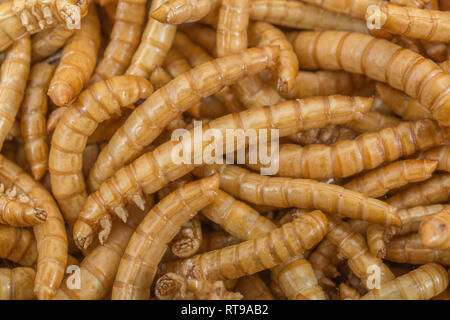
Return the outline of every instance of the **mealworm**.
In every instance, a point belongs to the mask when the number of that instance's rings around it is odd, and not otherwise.
[[[257,274],[253,274],[255,275],[251,275],[239,278],[237,284],[235,288],[236,291],[242,294],[244,300],[275,300],[275,298],[269,289],[266,285],[260,278]]]
[[[415,120],[426,119],[431,118],[431,114],[429,110],[418,102],[417,100],[410,97],[402,92],[382,83],[377,83],[376,88],[377,95],[379,96],[394,113],[401,117],[405,120]]]
[[[421,206],[439,203],[447,203],[450,197],[450,174],[440,174],[434,176],[430,179],[412,186],[400,191],[386,200],[390,204],[398,208],[409,208],[417,206]]]
[[[207,16],[211,12],[217,11],[222,1],[218,0],[169,0],[155,10],[152,14],[152,18],[153,18],[163,23],[175,24],[179,24],[198,21]]]
[[[339,141],[346,140],[351,140],[356,137],[356,133],[349,129],[339,125],[329,125],[325,127],[318,129],[313,129],[299,132],[293,135],[288,136],[288,139],[291,141],[301,145],[320,144],[329,145]]]
[[[304,215],[290,223],[288,223],[264,236],[253,240],[249,240],[245,242],[232,246],[198,255],[187,259],[170,262],[166,264],[167,271],[185,274],[194,265],[198,266],[207,279],[214,280],[220,280],[235,279],[247,275],[253,274],[262,270],[271,268],[287,261],[301,254],[306,250],[311,248],[323,238],[327,231],[327,220],[324,214],[319,211],[315,211]],[[285,237],[286,233],[290,235],[288,238]]]
[[[98,64],[90,82],[94,82],[110,78],[114,76],[123,74],[128,67],[140,41],[142,31],[146,16],[146,0],[118,0],[114,21],[114,25],[110,36],[110,40],[104,52],[103,57]]]
[[[441,146],[434,148],[427,151],[423,152],[418,155],[418,158],[430,160],[437,161],[438,163],[436,170],[441,171],[450,172],[450,147],[448,146]]]
[[[352,231],[349,224],[330,217],[329,222],[329,232],[326,237],[329,241],[338,247],[339,256],[346,258],[348,266],[357,277],[360,278],[364,287],[368,288],[372,286],[371,280],[372,268],[377,267],[380,273],[380,283],[382,284],[392,280],[394,276],[388,267],[384,264],[382,260],[376,257],[369,252],[365,239],[361,234]]]
[[[44,222],[33,227],[33,229],[36,239],[39,256],[37,263],[37,270],[34,291],[39,300],[50,299],[59,286],[63,278],[64,274],[67,256],[67,239],[64,221],[60,213],[57,205],[50,193],[45,190],[42,185],[37,182],[27,174],[17,165],[0,155],[0,180],[11,187],[16,187],[19,192],[22,192],[30,198],[34,202],[36,206],[42,208],[47,214],[47,220]]]
[[[392,239],[387,246],[386,251],[386,259],[398,263],[421,264],[433,262],[448,266],[450,265],[450,249],[440,250],[427,248],[422,243],[419,234],[415,233],[410,235],[403,236]]]
[[[319,6],[327,10],[335,12],[344,14],[359,19],[363,19],[367,11],[367,8],[373,5],[379,5],[383,3],[383,0],[352,0],[348,1],[336,0],[304,0],[304,2]]]
[[[366,170],[374,169],[383,163],[392,161],[442,144],[450,133],[447,127],[442,127],[432,120],[420,120],[413,122],[404,122],[395,127],[384,129],[378,132],[362,134],[353,140],[340,141],[330,146],[320,145],[311,145],[304,147],[291,144],[281,144],[279,152],[279,170],[277,175],[281,176],[310,178],[315,179],[326,179],[336,177],[344,178]],[[260,164],[251,166],[259,168]]]
[[[450,248],[450,209],[447,205],[444,209],[437,213],[427,217],[422,221],[419,228],[419,232],[422,242],[426,247],[434,249],[440,249],[444,250]]]
[[[66,106],[75,99],[87,84],[94,70],[100,44],[100,24],[95,5],[91,5],[89,9],[88,13],[82,22],[80,30],[76,30],[74,34],[65,45],[62,54],[60,62],[51,81],[48,91],[48,95],[57,106]]]
[[[198,253],[202,253],[219,249],[229,246],[234,245],[240,242],[240,240],[230,235],[229,233],[221,231],[215,231],[209,232],[204,234],[202,240],[201,246],[198,251]]]
[[[431,111],[433,117],[445,125],[449,124],[450,93],[447,89],[450,85],[450,75],[445,73],[438,65],[418,54],[382,39],[377,39],[368,35],[338,31],[325,31],[321,32],[297,32],[287,36],[292,43],[299,60],[300,68],[309,69],[342,70],[365,75],[372,79],[386,83],[395,88],[401,90],[413,98],[417,99],[421,104]]]
[[[4,268],[0,268],[0,300],[35,300],[35,295],[33,292],[33,282],[34,282],[36,273],[34,269],[26,267],[20,267],[12,269]]]
[[[363,296],[362,295],[361,300],[427,300],[437,295],[445,290],[448,286],[449,278],[447,271],[441,266],[433,263],[429,263],[418,268],[406,274],[386,283],[382,284],[380,289],[373,289]]]
[[[201,98],[211,95],[221,90],[224,86],[229,85],[248,75],[253,74],[273,65],[278,55],[278,48],[268,47],[249,49],[238,55],[233,55],[213,60],[196,67],[187,73],[180,75],[158,90],[132,113],[124,124],[111,139],[107,146],[101,152],[90,174],[88,182],[92,190],[97,190],[102,182],[111,176],[118,169],[135,158],[145,146],[149,145],[161,132],[168,123],[183,112],[199,102]]]
[[[352,180],[344,185],[344,188],[356,191],[364,194],[370,197],[377,198],[382,196],[389,192],[389,190],[401,187],[413,182],[417,182],[429,179],[432,175],[437,166],[437,161],[421,160],[404,160],[400,161],[394,162],[383,167],[369,172]]]
[[[33,63],[44,59],[51,56],[59,50],[74,33],[75,30],[71,30],[67,29],[63,26],[58,26],[51,29],[48,29],[38,33],[31,40],[31,60]]]
[[[77,99],[64,113],[58,123],[52,138],[49,160],[49,168],[53,193],[63,212],[66,222],[72,224],[77,217],[86,197],[86,190],[82,170],[82,153],[85,148],[87,139],[94,131],[100,123],[116,114],[120,114],[121,109],[149,96],[152,91],[151,84],[143,78],[132,76],[118,76],[96,83],[81,93]]]
[[[394,127],[400,124],[401,120],[396,117],[377,112],[371,111],[362,115],[361,119],[356,119],[345,123],[345,126],[350,129],[357,133],[377,132],[385,128],[389,128]]]
[[[162,23],[151,17],[152,13],[159,7],[167,1],[165,0],[156,0],[151,2],[151,7],[149,11],[149,17],[138,47],[131,60],[131,62],[125,74],[137,75],[145,78],[149,78],[154,69],[162,64],[171,46],[176,30],[176,26],[168,24]]]
[[[33,234],[29,230],[22,228],[17,228],[6,225],[0,225],[0,257],[3,259],[7,259],[23,266],[30,267],[36,263],[38,256],[36,241]]]
[[[201,223],[198,217],[195,217],[190,220],[186,222],[181,226],[181,230],[179,232],[175,237],[170,244],[170,248],[173,254],[177,257],[182,258],[186,258],[192,256],[197,253],[201,246],[202,238],[202,228]]]
[[[389,3],[401,6],[406,6],[410,7],[423,8],[426,4],[430,3],[431,0],[390,0]]]
[[[219,179],[217,175],[208,178],[192,182],[176,190],[153,207],[134,232],[122,257],[113,287],[112,299],[148,299],[150,295],[150,288],[157,270],[158,264],[163,256],[168,244],[176,235],[183,223],[190,219],[201,209],[213,201],[217,194]]]
[[[0,69],[0,149],[11,128],[12,128],[23,98],[30,69],[30,41],[28,37],[16,41],[7,51],[5,58]]]
[[[397,34],[412,38],[421,39],[439,42],[450,42],[450,13],[442,11],[399,6],[391,4],[383,4],[378,7],[368,11],[365,17],[369,21],[372,15],[376,14],[379,22],[375,27],[393,34]]]
[[[369,250],[373,255],[379,258],[384,258],[386,254],[386,243],[389,237],[390,237],[386,231],[386,229],[379,225],[372,224],[367,227],[366,234],[366,239]]]
[[[337,268],[338,264],[342,261],[337,256],[338,252],[338,248],[333,244],[326,238],[319,243],[319,244],[313,251],[310,255],[308,259],[315,271],[316,276],[318,272],[329,278],[337,278],[340,274]]]
[[[150,77],[150,81],[155,89],[155,90],[158,89],[162,87],[172,80],[172,77],[163,68],[158,66],[153,71]]]
[[[294,258],[293,260],[278,266],[272,269],[279,285],[289,300],[304,300],[305,297],[309,300],[326,300],[326,296],[319,284],[311,264],[306,259],[300,258]]]
[[[216,33],[216,32],[213,28],[198,24],[186,24],[188,25],[183,25],[178,28],[187,35],[191,40],[199,45],[210,54],[215,57],[217,57]]]
[[[44,175],[47,170],[48,164],[48,147],[46,127],[47,101],[46,93],[55,68],[52,64],[45,63],[37,63],[32,66],[27,87],[25,91],[25,96],[21,108],[21,130],[25,143],[25,148],[27,159],[30,164],[33,176],[36,180],[40,180]]]
[[[360,299],[360,295],[356,289],[344,283],[341,283],[339,286],[339,293],[341,300],[356,300]]]

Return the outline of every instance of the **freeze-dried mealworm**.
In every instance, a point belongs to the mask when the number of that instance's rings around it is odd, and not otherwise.
[[[443,210],[433,215],[426,217],[421,223],[419,228],[419,232],[422,242],[426,247],[436,249],[440,249],[444,250],[450,248],[450,207],[446,206]]]
[[[345,128],[346,127],[352,130],[357,133],[377,132],[385,128],[389,128],[394,127],[400,124],[401,120],[396,117],[377,112],[371,111],[361,115],[363,116],[359,119],[352,120],[345,124]]]
[[[49,192],[46,191],[42,185],[37,182],[27,174],[17,165],[0,155],[0,181],[10,187],[16,187],[18,192],[22,192],[32,200],[36,206],[42,208],[47,214],[47,220],[40,224],[34,226],[33,230],[36,238],[39,257],[37,264],[37,270],[34,291],[39,299],[50,299],[57,289],[63,279],[67,257],[67,239],[64,221],[55,202]]]
[[[4,141],[13,125],[24,95],[30,68],[30,41],[28,36],[17,41],[6,51],[6,55],[0,69],[0,150]]]
[[[280,55],[277,66],[276,65],[278,78],[277,83],[277,90],[282,93],[285,94],[291,91],[296,81],[296,75],[298,71],[298,62],[297,57],[293,51],[293,47],[287,39],[282,31],[267,23],[261,22],[255,22],[250,25],[249,30],[249,42],[251,46],[255,46],[278,45],[280,48]]]
[[[352,18],[346,15],[325,10],[319,7],[295,1],[281,0],[253,0],[250,6],[250,19],[255,20],[263,21],[286,27],[300,29],[325,30],[330,29],[351,31],[363,33],[367,33],[366,23],[359,19]]]
[[[80,28],[80,24],[81,18],[85,16],[87,12],[88,1],[62,0],[40,1],[35,1],[16,0],[6,2],[0,5],[0,50],[4,50],[14,42],[30,34],[36,33],[47,28],[65,25],[69,29],[73,29]]]
[[[153,18],[163,23],[175,24],[179,24],[198,21],[207,16],[209,13],[217,11],[222,1],[218,0],[169,0],[155,10],[152,14],[152,18]]]
[[[417,100],[410,97],[404,93],[389,86],[381,83],[377,83],[376,88],[377,94],[394,113],[401,117],[405,120],[415,120],[431,118],[431,114],[429,110],[418,102]]]
[[[322,96],[338,94],[347,95],[358,95],[364,88],[372,85],[373,81],[360,74],[348,73],[344,71],[319,71],[313,72],[303,71],[299,71],[296,76],[295,82],[293,88],[286,94],[284,96],[291,99],[296,98],[303,98],[313,96]]]
[[[17,228],[6,225],[0,225],[0,257],[3,259],[7,259],[23,266],[30,267],[36,263],[38,255],[36,244],[36,241],[32,232],[24,228]]]
[[[344,1],[340,0],[303,0],[303,2],[309,3],[323,8],[327,10],[343,14],[360,19],[363,19],[367,11],[367,8],[373,5],[380,5],[384,0],[348,0]]]
[[[19,267],[11,269],[5,268],[0,268],[0,300],[33,300],[36,298],[33,290],[33,286],[35,278],[36,273],[34,269],[26,267]]]
[[[361,176],[354,179],[344,185],[344,188],[360,192],[370,197],[377,198],[384,195],[393,189],[398,188],[413,182],[417,182],[429,179],[432,175],[437,166],[437,161],[421,160],[403,160],[401,161],[394,162],[383,167],[366,173]]]
[[[200,65],[170,81],[167,85],[158,90],[152,95],[132,113],[124,124],[111,139],[107,146],[101,152],[91,172],[88,183],[92,190],[97,190],[102,182],[111,176],[117,170],[135,158],[145,146],[149,145],[162,131],[167,124],[183,112],[198,103],[202,98],[213,94],[221,90],[224,86],[229,85],[248,75],[257,73],[268,67],[274,65],[279,52],[278,48],[268,47],[249,49],[240,54],[220,58]]]
[[[411,155],[419,151],[423,151],[442,144],[449,136],[450,130],[445,127],[440,126],[432,120],[420,120],[413,122],[404,122],[395,127],[384,129],[378,132],[362,134],[353,140],[340,141],[330,146],[316,144],[303,147],[291,144],[281,144],[279,152],[279,170],[277,175],[281,176],[310,178],[315,179],[326,179],[336,177],[344,178],[366,170],[374,169],[383,163],[393,161],[403,157]],[[250,166],[260,168],[261,164],[253,164]]]
[[[236,245],[217,250],[194,256],[195,257],[166,263],[165,268],[170,272],[175,272],[183,274],[187,273],[192,265],[197,265],[206,278],[212,280],[220,280],[235,279],[247,275],[253,274],[262,270],[270,268],[285,262],[301,254],[306,250],[310,249],[322,239],[327,231],[327,220],[324,214],[319,211],[315,211],[304,215],[290,223],[288,223],[264,236],[256,239],[247,241]],[[289,238],[284,236],[289,233]]]
[[[323,128],[301,131],[293,135],[286,137],[291,141],[301,145],[320,144],[329,145],[339,141],[346,140],[351,140],[356,137],[356,133],[351,130],[340,125],[329,125]]]
[[[223,191],[219,190],[217,198],[209,205],[201,210],[202,214],[222,227],[233,236],[243,240],[255,239],[264,235],[275,229],[276,227],[274,223],[260,214],[248,205],[236,199]]]
[[[450,198],[450,174],[441,174],[434,176],[430,179],[402,190],[386,200],[390,204],[398,208],[408,208],[439,203],[447,203]]]
[[[119,0],[117,4],[113,28],[110,36],[110,40],[104,52],[103,57],[98,64],[90,82],[94,82],[110,78],[114,76],[124,74],[129,65],[141,38],[142,31],[146,16],[146,0]]]
[[[320,276],[319,281],[324,277],[335,278],[339,276],[340,274],[337,268],[338,264],[342,261],[338,257],[338,248],[333,244],[325,237],[313,251],[308,258],[309,261],[313,267],[315,272],[316,276]]]
[[[64,113],[59,121],[52,138],[49,161],[49,165],[53,194],[62,210],[67,223],[72,224],[80,211],[86,197],[84,178],[82,172],[82,154],[88,138],[102,121],[106,120],[115,114],[120,114],[121,109],[149,96],[152,91],[151,84],[143,78],[132,76],[117,76],[94,84],[79,95],[77,99]]]
[[[438,161],[438,164],[436,170],[450,172],[450,146],[441,146],[434,148],[427,151],[423,152],[418,155],[418,158],[423,159]]]
[[[418,54],[383,39],[377,39],[368,35],[338,31],[324,31],[322,32],[300,32],[291,34],[287,37],[292,43],[299,60],[300,68],[309,69],[342,70],[365,75],[375,80],[384,82],[416,99],[424,106],[431,111],[433,117],[445,125],[450,123],[450,92],[448,88],[450,84],[450,74],[446,74],[438,65]]]
[[[372,268],[378,268],[380,278],[379,279],[381,284],[391,280],[395,277],[394,276],[388,267],[384,264],[382,260],[378,258],[369,252],[365,239],[361,234],[353,232],[348,223],[330,217],[329,222],[329,232],[326,237],[329,241],[338,247],[339,256],[345,258],[349,267],[358,278],[360,278],[364,287],[369,288],[373,285],[371,276],[373,272]]]
[[[442,292],[447,288],[449,281],[449,277],[447,271],[442,266],[433,263],[429,263],[418,268],[389,282],[382,284],[380,289],[373,289],[363,296],[362,295],[361,300],[427,300],[437,295]]]
[[[122,257],[113,287],[112,299],[148,299],[150,295],[150,289],[159,263],[167,248],[167,244],[173,239],[183,224],[194,216],[201,209],[213,201],[217,194],[219,180],[218,175],[196,181],[188,184],[175,191],[154,206],[134,232]]]
[[[66,106],[75,99],[87,84],[95,67],[101,38],[100,33],[100,24],[95,5],[91,5],[87,15],[82,21],[80,30],[77,30],[64,47],[60,62],[50,83],[48,94],[52,101],[58,106]]]
[[[304,300],[305,297],[309,300],[327,300],[326,296],[323,290],[319,284],[311,264],[306,259],[300,258],[295,258],[272,269],[273,274],[277,279],[278,284],[286,296],[290,300]]]
[[[162,23],[151,17],[152,13],[159,7],[167,1],[165,0],[153,0],[149,12],[149,17],[138,47],[131,60],[130,66],[129,66],[125,74],[137,75],[145,78],[149,78],[155,67],[162,65],[167,53],[171,47],[174,36],[176,32],[176,26],[168,24]]]
[[[23,102],[21,108],[21,130],[25,143],[25,148],[27,159],[30,164],[33,175],[36,180],[40,180],[44,175],[48,167],[48,145],[46,127],[47,101],[47,90],[55,68],[53,65],[44,62],[34,64],[31,70]]]
[[[70,30],[63,26],[58,26],[53,28],[42,31],[35,35],[31,40],[31,61],[34,62],[40,61],[52,55],[58,51],[74,33],[73,29]]]
[[[266,285],[260,278],[257,274],[253,274],[239,278],[236,286],[234,290],[242,294],[244,300],[275,300],[275,298],[269,289]]]
[[[439,42],[450,42],[450,13],[442,11],[399,6],[391,4],[382,4],[382,6],[371,8],[367,12],[365,19],[369,21],[376,14],[376,23],[375,28],[383,30],[393,34],[397,34],[412,38],[421,39]]]
[[[157,66],[153,71],[150,77],[150,81],[152,84],[155,90],[160,88],[162,87],[172,80],[172,78],[168,72],[163,69],[164,68]]]
[[[410,235],[403,236],[392,239],[387,246],[386,251],[386,258],[387,260],[399,263],[420,264],[424,264],[432,262],[438,263],[446,266],[450,266],[450,248],[442,250],[428,248],[423,245],[419,234],[415,233]]]
[[[181,229],[170,244],[170,248],[173,254],[177,257],[182,258],[186,258],[192,256],[197,253],[201,246],[202,238],[202,228],[200,219],[197,217],[195,217],[190,220],[184,223],[181,227]]]

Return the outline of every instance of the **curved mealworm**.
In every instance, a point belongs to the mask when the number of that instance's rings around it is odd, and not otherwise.
[[[211,95],[221,90],[224,86],[229,85],[248,75],[257,73],[273,65],[278,55],[278,48],[268,47],[264,48],[254,48],[246,50],[240,54],[216,59],[198,66],[187,73],[181,75],[171,81],[165,86],[159,89],[152,95],[132,113],[124,124],[111,139],[108,144],[101,152],[90,174],[88,182],[91,190],[97,190],[102,182],[111,176],[114,172],[133,159],[162,132],[163,128],[172,120],[183,112],[199,102],[201,98]]]
[[[36,245],[36,241],[33,234],[29,230],[22,228],[17,228],[6,225],[0,225],[0,257],[28,267],[34,265],[37,260],[38,254]]]
[[[40,61],[52,55],[58,51],[74,33],[74,30],[67,29],[63,26],[58,26],[51,29],[48,29],[38,33],[31,40],[31,61],[33,62]]]
[[[190,219],[201,209],[213,201],[217,194],[219,179],[217,175],[190,183],[176,190],[154,206],[134,232],[122,257],[113,287],[112,299],[148,299],[150,295],[150,289],[156,273],[158,264],[167,248],[167,244],[174,238],[183,223]]]
[[[32,66],[24,99],[21,108],[21,130],[25,143],[25,148],[27,159],[30,164],[33,175],[36,180],[40,180],[44,175],[47,170],[48,164],[48,147],[46,127],[47,101],[46,93],[55,68],[53,65],[46,63],[37,63]]]
[[[4,268],[0,268],[0,300],[31,300],[35,299],[35,295],[33,291],[33,285],[35,278],[36,273],[34,269],[26,267],[19,267],[12,269]]]
[[[53,193],[63,212],[66,222],[72,224],[77,217],[86,197],[86,190],[82,170],[82,153],[85,148],[88,137],[92,134],[99,124],[113,115],[121,113],[121,109],[149,96],[152,91],[151,84],[143,78],[132,76],[118,76],[96,83],[81,93],[77,99],[64,113],[58,123],[52,138],[49,160],[49,168]]]
[[[48,94],[52,101],[58,106],[66,106],[78,95],[87,84],[95,67],[101,38],[100,33],[100,24],[95,5],[90,5],[88,13],[82,22],[80,30],[77,30],[64,47],[60,62],[50,83]]]
[[[325,31],[321,32],[300,32],[291,34],[287,37],[292,43],[299,60],[300,68],[311,69],[341,70],[366,75],[375,80],[384,82],[416,99],[432,113],[433,118],[445,125],[450,124],[450,92],[448,88],[450,84],[450,74],[446,74],[438,65],[418,54],[383,39],[377,39],[368,35],[338,31]]]

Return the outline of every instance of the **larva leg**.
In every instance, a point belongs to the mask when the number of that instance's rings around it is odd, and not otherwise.
[[[370,197],[377,198],[382,196],[389,192],[389,190],[401,187],[413,182],[417,182],[429,179],[432,175],[437,166],[437,161],[421,160],[405,160],[394,162],[383,167],[372,171],[354,179],[344,185],[344,188],[360,192]]]
[[[418,54],[383,39],[377,39],[368,35],[338,31],[326,31],[322,32],[300,32],[291,34],[287,37],[292,43],[299,60],[300,68],[309,69],[342,70],[355,73],[364,74],[375,80],[384,82],[416,99],[432,113],[433,118],[445,125],[448,124],[450,109],[450,92],[448,88],[450,84],[450,75],[445,73],[438,65]]]
[[[45,30],[35,35],[31,40],[31,61],[34,62],[40,61],[56,53],[59,49],[63,47],[67,40],[73,35],[75,31],[66,29],[64,26],[57,26],[57,27],[50,29]]]
[[[64,275],[67,256],[67,239],[64,221],[60,213],[57,205],[52,196],[37,182],[33,179],[20,168],[12,162],[0,155],[0,180],[8,186],[17,188],[19,192],[26,194],[36,205],[44,210],[47,214],[47,220],[40,224],[34,226],[33,230],[36,238],[39,257],[37,264],[37,269],[34,290],[38,299],[50,299],[59,287]]]
[[[422,242],[426,247],[434,249],[440,249],[444,250],[450,248],[450,209],[448,206],[441,211],[424,219],[420,225],[419,230],[420,237]]]
[[[198,21],[207,16],[210,12],[215,12],[219,7],[222,1],[218,0],[169,0],[160,6],[152,13],[152,17],[162,23],[179,24]]]
[[[12,127],[16,116],[18,112],[24,95],[30,68],[30,41],[28,37],[26,37],[15,42],[12,47],[7,50],[5,58],[1,66],[0,71],[0,148],[0,150],[8,133]]]
[[[138,47],[131,60],[130,66],[129,66],[125,74],[137,75],[145,78],[149,78],[155,67],[162,65],[167,53],[171,46],[176,30],[176,26],[168,24],[162,23],[151,17],[152,13],[159,7],[167,1],[165,0],[156,0],[151,2],[151,7],[149,11],[149,18]]]
[[[248,75],[257,73],[275,64],[278,54],[278,48],[268,47],[249,49],[240,54],[220,58],[200,65],[174,79],[165,86],[158,90],[132,113],[124,124],[111,139],[107,146],[101,152],[96,163],[91,171],[88,183],[92,190],[97,190],[102,182],[113,175],[115,171],[131,161],[162,132],[163,128],[172,120],[188,109],[200,102],[201,98],[211,95],[221,90],[224,86],[229,85]]]
[[[25,148],[27,159],[30,164],[33,175],[36,180],[40,180],[44,175],[48,167],[48,147],[46,127],[47,101],[46,93],[55,68],[53,65],[46,63],[35,63],[32,68],[21,109],[21,129],[25,144]]]
[[[429,263],[418,268],[406,274],[386,283],[382,284],[380,289],[375,289],[370,291],[365,295],[361,297],[361,300],[428,300],[442,292],[447,288],[449,281],[449,277],[447,271],[441,266],[433,263]]]
[[[402,190],[386,200],[390,204],[398,208],[408,208],[439,203],[448,203],[450,196],[450,174],[439,174],[441,175],[436,175],[430,179]]]
[[[31,300],[35,299],[35,295],[33,291],[33,285],[35,278],[36,273],[34,269],[25,267],[13,268],[15,269],[0,268],[0,300]]]
[[[17,228],[5,225],[0,225],[0,256],[1,258],[10,260],[23,266],[30,267],[36,263],[38,254],[36,245],[36,241],[33,234],[29,230],[21,228]]]
[[[141,36],[146,13],[146,0],[118,0],[113,29],[110,36],[110,40],[100,61],[90,82],[94,82],[110,78],[114,76],[123,74],[128,67],[139,43]]]
[[[367,33],[366,23],[362,20],[349,17],[343,14],[333,12],[311,5],[296,1],[278,0],[259,0],[251,2],[250,9],[250,18],[253,20],[268,22],[280,26],[298,29],[327,30],[327,29],[352,31],[362,33]]]
[[[91,4],[87,16],[83,19],[80,30],[77,30],[64,47],[60,62],[50,83],[48,94],[52,101],[58,106],[66,106],[76,98],[87,84],[94,70],[100,44],[100,24],[95,6]]]
[[[213,201],[217,194],[219,179],[216,175],[208,178],[190,183],[172,193],[161,201],[149,212],[133,234],[129,242],[126,250],[121,260],[113,286],[112,299],[148,299],[150,295],[150,289],[156,273],[158,264],[167,248],[167,244],[172,240],[183,224],[194,216],[196,212]]]
[[[245,277],[239,278],[237,284],[235,288],[236,291],[242,294],[244,300],[275,300],[275,298],[269,289],[266,285],[260,278],[257,274],[246,276]]]
[[[340,0],[304,0],[303,2],[319,6],[327,10],[343,14],[360,19],[363,19],[367,11],[367,8],[372,5],[379,5],[383,3],[383,0],[349,0],[344,1]],[[402,0],[405,1],[417,1],[415,0]]]
[[[121,107],[129,106],[141,99],[147,98],[152,92],[151,84],[147,80],[133,76],[117,76],[110,79],[96,83],[81,93],[75,102],[65,111],[57,125],[51,143],[49,166],[53,193],[61,208],[67,223],[72,224],[77,217],[86,197],[85,185],[82,170],[82,153],[85,148],[87,139],[94,131],[100,123],[114,115],[121,113]]]

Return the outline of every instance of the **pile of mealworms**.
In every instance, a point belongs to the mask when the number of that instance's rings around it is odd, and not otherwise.
[[[0,2],[0,299],[104,299],[295,300],[396,299],[405,300],[450,299],[450,127],[450,13],[450,0],[13,0]],[[251,161],[251,148],[262,145],[262,132],[275,132],[265,144],[273,162]],[[183,161],[175,161],[181,146],[214,150],[214,163],[183,149]],[[257,132],[256,140],[238,138],[238,132]],[[220,161],[241,154],[244,162]],[[233,151],[212,147],[229,145],[230,131]],[[188,139],[201,129],[199,140]],[[214,140],[207,132],[221,133]],[[278,169],[267,174],[274,163]]]

